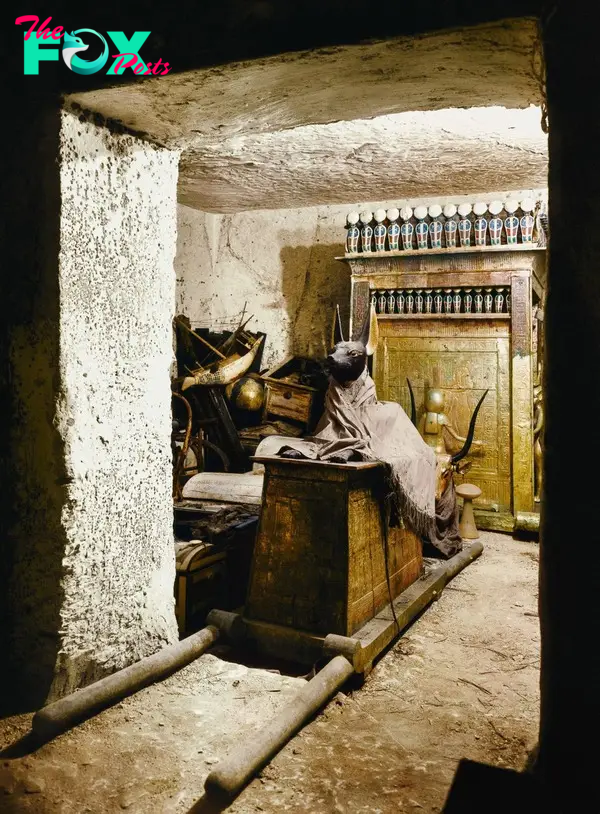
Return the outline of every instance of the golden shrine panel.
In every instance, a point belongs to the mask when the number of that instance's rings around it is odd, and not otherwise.
[[[373,372],[379,399],[387,401],[398,401],[410,415],[410,399],[406,379],[410,379],[415,397],[418,420],[423,415],[425,391],[430,387],[438,387],[443,391],[445,399],[444,411],[455,430],[463,437],[467,434],[470,418],[477,403],[485,390],[489,391],[480,411],[474,437],[484,443],[482,448],[472,447],[469,457],[473,464],[464,479],[481,487],[482,493],[478,503],[481,507],[502,511],[511,510],[511,482],[510,327],[506,321],[494,320],[479,322],[456,320],[450,325],[443,319],[417,321],[379,318],[380,342],[374,359]],[[448,452],[457,452],[461,445],[446,434]]]

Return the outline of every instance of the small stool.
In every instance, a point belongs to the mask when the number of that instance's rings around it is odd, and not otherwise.
[[[479,535],[474,519],[473,506],[473,500],[479,497],[482,493],[480,488],[473,484],[461,484],[456,487],[456,492],[458,496],[463,498],[463,509],[459,525],[459,530],[460,536],[464,539],[477,539]]]

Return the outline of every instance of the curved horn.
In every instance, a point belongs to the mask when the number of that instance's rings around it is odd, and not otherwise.
[[[454,465],[468,454],[473,440],[477,416],[481,406],[489,390],[486,390],[478,402],[472,415],[469,426],[467,437],[462,449],[452,457],[451,462]]]
[[[411,413],[410,417],[413,424],[416,428],[417,423],[416,418],[416,411],[415,400],[413,390],[409,379],[407,377],[407,383],[410,395],[411,409]]]
[[[372,356],[376,348],[378,340],[378,326],[377,317],[374,306],[371,303],[361,331],[361,334],[357,341],[364,345],[368,356]]]
[[[339,343],[344,341],[343,331],[341,321],[340,309],[338,304],[335,311],[331,335],[331,345],[332,347]]]

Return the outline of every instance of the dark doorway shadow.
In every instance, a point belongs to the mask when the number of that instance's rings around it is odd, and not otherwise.
[[[520,773],[513,770],[488,765],[464,759],[460,762],[442,812],[449,814],[507,814],[568,814],[551,804],[534,775],[530,773]]]
[[[0,502],[0,646],[3,659],[0,695],[0,718],[32,710],[44,704],[53,681],[60,648],[63,565],[66,541],[61,514],[66,503],[69,478],[65,468],[64,441],[55,425],[57,405],[60,401],[60,286],[59,268],[61,203],[59,166],[61,113],[58,103],[42,76],[10,107],[14,130],[13,147],[5,174],[7,205],[2,225],[6,237],[4,261],[12,273],[0,299],[3,313],[0,328],[0,387],[5,414],[0,433],[0,457],[3,475]]]

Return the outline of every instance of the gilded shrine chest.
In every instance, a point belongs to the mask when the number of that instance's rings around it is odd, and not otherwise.
[[[265,466],[262,509],[256,541],[245,614],[248,618],[321,635],[333,633],[349,636],[371,619],[394,598],[420,577],[422,566],[421,542],[416,535],[404,528],[390,528],[386,541],[381,506],[384,493],[383,466],[377,463],[336,464],[263,457],[255,459]]]
[[[381,245],[365,242],[370,225],[348,226],[347,254],[339,258],[351,271],[351,331],[354,339],[372,303],[376,308],[380,341],[374,355],[372,372],[380,401],[398,401],[410,415],[409,379],[414,389],[418,421],[423,420],[425,392],[432,387],[442,390],[449,423],[465,436],[473,409],[484,392],[488,391],[477,420],[475,438],[483,443],[468,454],[473,466],[466,477],[483,491],[476,504],[479,527],[504,531],[539,525],[539,503],[535,500],[534,449],[534,386],[540,373],[546,267],[544,234],[534,228],[534,215],[495,214],[495,209],[511,206],[509,201],[492,203],[486,215],[460,214],[455,206],[443,208],[454,215],[445,219],[441,207],[380,211]],[[390,213],[402,223],[402,240],[386,226]]]

